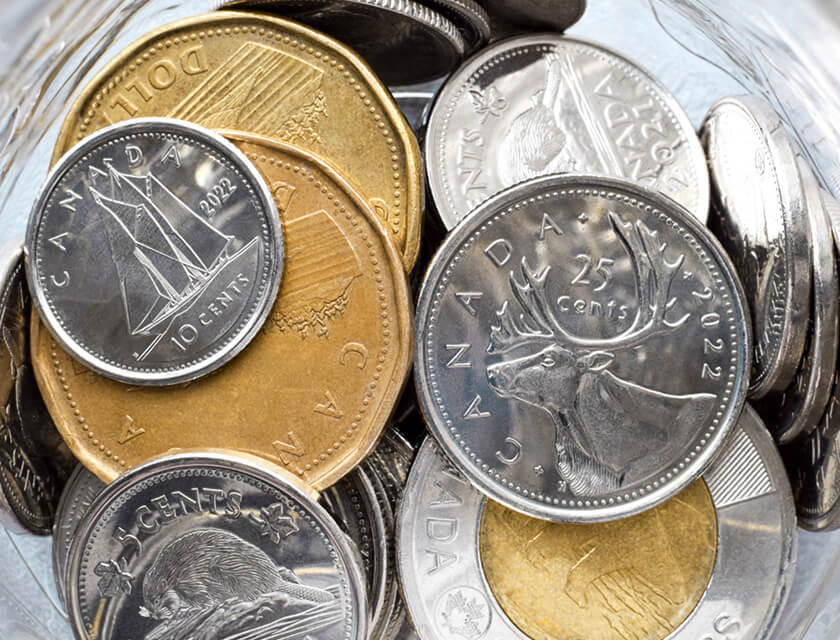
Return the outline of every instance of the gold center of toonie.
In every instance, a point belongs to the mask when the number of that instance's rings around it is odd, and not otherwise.
[[[674,498],[647,512],[614,522],[591,524],[553,523],[526,516],[487,500],[481,519],[479,547],[484,574],[492,592],[504,612],[523,633],[534,640],[662,640],[678,628],[698,604],[711,578],[716,556],[717,520],[713,502],[702,478]]]

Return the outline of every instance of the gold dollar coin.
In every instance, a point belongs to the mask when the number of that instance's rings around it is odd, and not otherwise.
[[[33,360],[40,388],[57,427],[78,458],[103,481],[110,481],[129,468],[175,449],[232,449],[256,455],[282,466],[316,491],[328,487],[369,454],[390,417],[407,378],[412,352],[412,323],[410,293],[398,250],[369,206],[335,171],[305,152],[275,141],[243,134],[227,135],[254,162],[271,188],[283,221],[286,252],[284,274],[278,298],[264,327],[245,350],[222,369],[197,381],[169,388],[128,386],[92,373],[61,350],[36,316],[31,324]]]
[[[176,22],[150,33],[126,48],[95,77],[74,103],[60,133],[53,161],[94,131],[118,121],[143,116],[167,116],[193,122],[210,128],[243,131],[292,144],[327,160],[356,185],[396,240],[407,270],[414,266],[419,249],[423,198],[419,148],[414,135],[385,87],[358,55],[331,38],[292,21],[244,12],[218,12]]]

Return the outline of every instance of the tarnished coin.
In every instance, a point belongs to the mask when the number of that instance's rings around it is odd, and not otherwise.
[[[365,640],[367,617],[364,577],[350,542],[327,512],[276,468],[253,460],[224,454],[196,453],[160,458],[122,476],[99,495],[81,523],[72,545],[67,578],[67,597],[71,620],[79,637],[104,640],[130,638],[247,638],[251,639],[308,637],[316,639]]]
[[[479,0],[493,18],[498,18],[522,28],[527,28],[531,30],[550,30],[563,31],[578,21],[582,16],[586,8],[586,0]]]
[[[230,138],[255,164],[273,193],[283,222],[286,244],[285,273],[279,295],[262,330],[241,355],[212,376],[175,388],[138,388],[110,381],[78,365],[34,322],[33,357],[39,384],[56,424],[82,463],[103,480],[110,481],[129,468],[172,449],[219,448],[253,452],[285,467],[313,489],[325,489],[357,465],[371,452],[387,423],[407,378],[412,349],[412,319],[410,294],[399,254],[383,226],[366,202],[333,170],[306,152],[262,138],[230,133]]]
[[[19,240],[0,246],[0,365],[0,526],[17,533],[28,531],[43,534],[50,532],[64,476],[61,471],[61,454],[58,443],[55,449],[49,448],[45,440],[55,429],[45,410],[32,380],[27,327],[30,310],[30,299],[26,282],[21,244]]]
[[[106,485],[81,465],[77,466],[64,488],[56,511],[55,524],[53,530],[53,570],[55,577],[56,589],[61,603],[65,604],[65,587],[68,563],[72,542],[81,521],[92,505],[94,500]]]
[[[773,390],[782,391],[790,385],[803,355],[808,326],[811,273],[808,218],[805,193],[794,152],[781,120],[769,104],[754,95],[723,99],[712,107],[706,117],[701,136],[708,157],[713,203],[709,225],[733,260],[746,292],[752,314],[754,345],[750,397],[758,398]]]
[[[415,375],[420,403],[431,431],[464,474],[485,494],[512,509],[554,521],[606,521],[630,515],[657,505],[692,483],[712,462],[742,409],[746,393],[750,343],[744,296],[729,259],[712,236],[687,211],[658,194],[619,180],[580,176],[549,176],[518,185],[485,203],[451,232],[432,262],[418,300]]]
[[[838,353],[838,277],[835,245],[827,213],[816,178],[805,160],[799,155],[798,163],[806,198],[806,207],[810,226],[812,277],[811,311],[805,353],[791,385],[782,392],[771,391],[755,402],[755,406],[779,443],[788,443],[815,427],[824,413],[832,392]]]
[[[452,637],[491,638],[495,640],[553,640],[559,638],[596,638],[600,640],[693,640],[731,636],[743,640],[766,640],[779,618],[792,583],[796,551],[794,506],[784,469],[773,442],[758,417],[748,406],[720,456],[705,474],[676,497],[643,514],[611,522],[581,525],[552,523],[522,515],[482,497],[429,440],[420,451],[410,476],[399,518],[399,566],[406,602],[422,640]]]
[[[446,82],[432,110],[425,140],[425,157],[429,184],[434,203],[445,226],[450,229],[486,199],[505,188],[537,176],[560,173],[584,173],[622,177],[667,194],[705,222],[709,203],[708,174],[704,155],[689,118],[668,90],[646,71],[616,53],[594,43],[550,34],[536,34],[509,39],[484,49],[465,64]]]
[[[323,493],[321,499],[323,506],[355,544],[361,556],[366,580],[369,609],[370,629],[368,636],[370,640],[377,640],[381,638],[394,605],[396,593],[392,578],[395,574],[394,559],[390,546],[394,535],[394,516],[387,501],[383,501],[383,491],[380,484],[378,495],[374,484],[378,480],[370,476],[361,468],[357,468]]]
[[[122,51],[88,84],[71,108],[59,136],[54,161],[78,141],[110,123],[143,116],[170,116],[216,129],[230,129],[256,134],[294,145],[322,157],[351,178],[396,239],[407,269],[412,268],[419,250],[423,191],[418,143],[385,87],[356,53],[332,39],[295,22],[265,15],[220,11],[176,22],[151,32]]]
[[[30,218],[26,240],[28,282],[41,317],[59,344],[81,363],[108,378],[138,385],[166,385],[194,379],[222,366],[245,348],[261,327],[275,301],[283,269],[283,233],[271,193],[251,162],[229,142],[202,127],[170,119],[150,118],[112,125],[80,142],[55,165]]]

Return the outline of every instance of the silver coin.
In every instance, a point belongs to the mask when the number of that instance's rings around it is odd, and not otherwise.
[[[366,468],[374,475],[382,485],[388,498],[392,513],[396,513],[399,501],[413,461],[415,453],[414,449],[401,433],[392,426],[386,431],[374,450],[365,461]]]
[[[806,197],[806,207],[810,226],[812,274],[811,310],[805,354],[789,388],[781,392],[770,392],[755,402],[755,407],[779,443],[788,443],[815,427],[825,410],[832,392],[838,352],[838,276],[834,242],[828,217],[817,181],[806,161],[800,156],[798,162]]]
[[[713,203],[709,224],[733,260],[747,294],[753,322],[754,348],[750,396],[757,399],[772,390],[782,391],[790,385],[803,355],[810,309],[811,275],[809,232],[804,189],[792,145],[777,114],[763,99],[753,96],[722,99],[706,115],[701,135],[708,157]]]
[[[371,640],[380,639],[394,605],[396,594],[392,577],[395,573],[392,553],[389,548],[392,543],[394,530],[393,513],[390,506],[384,498],[384,489],[379,485],[379,491],[374,487],[378,480],[368,474],[360,467],[321,494],[321,503],[355,544],[361,556],[367,584],[367,591],[370,615],[369,636]]]
[[[170,384],[191,380],[224,364],[242,350],[261,327],[276,297],[282,272],[283,240],[279,216],[266,183],[245,156],[231,144],[209,130],[185,122],[163,118],[134,119],[105,128],[80,142],[56,164],[39,198],[27,229],[26,246],[29,284],[44,323],[65,350],[93,370],[116,380],[139,385]]]
[[[491,498],[515,510],[554,521],[597,521],[614,519],[652,508],[692,483],[713,460],[742,409],[747,387],[749,336],[743,292],[729,260],[713,237],[688,212],[661,195],[616,179],[579,176],[549,176],[516,186],[487,202],[451,232],[430,266],[418,300],[415,374],[418,396],[431,431],[466,476]]]
[[[40,445],[40,441],[30,437],[54,427],[45,410],[37,411],[41,400],[35,387],[29,360],[28,325],[30,301],[25,275],[22,249],[19,242],[12,242],[0,247],[0,368],[0,435],[0,526],[17,533],[28,531],[43,534],[50,533],[62,483],[61,475]]]
[[[65,604],[65,587],[68,563],[72,542],[81,521],[90,508],[94,500],[106,485],[79,463],[64,488],[56,512],[55,523],[53,531],[53,568],[57,593],[62,604]]]
[[[66,590],[71,620],[79,637],[115,638],[282,638],[301,637],[361,640],[366,637],[367,615],[364,577],[351,542],[321,506],[272,468],[255,461],[224,454],[196,453],[163,457],[132,470],[107,487],[97,498],[80,525],[71,548]]]
[[[426,5],[454,24],[457,28],[464,40],[467,51],[475,50],[490,38],[491,32],[490,20],[488,14],[482,6],[473,0],[418,0],[420,4]]]
[[[425,155],[430,191],[443,224],[450,230],[474,208],[504,188],[541,175],[560,173],[584,173],[622,177],[667,194],[705,222],[708,213],[709,187],[705,157],[690,120],[670,92],[650,74],[622,56],[594,43],[548,33],[512,38],[486,48],[465,63],[445,84],[431,112],[425,142]]]
[[[582,16],[586,8],[586,0],[481,0],[481,3],[493,17],[529,30],[550,30],[563,31],[578,21]]]
[[[227,5],[232,9],[255,9],[271,11],[305,24],[329,35],[350,47],[363,57],[386,85],[420,83],[446,75],[460,62],[467,48],[464,38],[454,24],[437,12],[413,0],[243,0]]]
[[[532,565],[527,570],[557,591],[556,606],[568,608],[580,622],[601,613],[612,628],[611,638],[658,638],[673,640],[723,639],[766,640],[781,614],[793,578],[796,552],[795,511],[785,471],[774,444],[758,417],[748,406],[720,456],[703,477],[711,538],[712,553],[705,553],[706,571],[694,573],[695,557],[682,567],[668,544],[678,544],[679,535],[697,536],[698,531],[666,534],[668,522],[663,522],[644,543],[662,546],[656,567],[635,562],[633,556],[598,544],[598,537],[578,546],[561,542],[570,535],[580,542],[584,538],[574,525],[540,524],[544,532],[551,527],[564,527],[529,540],[522,553]],[[430,439],[421,449],[411,473],[399,519],[399,568],[406,601],[420,637],[426,640],[454,637],[460,628],[472,629],[469,639],[522,640],[529,638],[508,613],[520,603],[527,611],[530,601],[513,600],[506,612],[488,580],[486,559],[480,547],[482,519],[490,503],[461,476]],[[690,601],[678,619],[666,619],[661,609],[678,603],[684,580],[700,598],[692,609]],[[657,594],[645,574],[652,570],[669,575],[667,591]],[[528,621],[543,632],[538,637],[566,637],[562,631],[541,629],[542,620]],[[521,589],[535,589],[546,599],[540,584],[525,583]],[[680,515],[681,498],[676,499],[671,515]],[[598,606],[601,597],[610,602],[610,606]]]

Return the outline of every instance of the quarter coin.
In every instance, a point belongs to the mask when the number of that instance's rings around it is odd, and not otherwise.
[[[789,443],[818,424],[832,393],[838,350],[838,282],[835,245],[827,213],[817,180],[806,161],[799,155],[798,160],[799,170],[805,190],[808,221],[810,225],[812,276],[811,310],[805,355],[789,388],[782,392],[770,392],[754,404],[778,442]]]
[[[754,95],[724,99],[712,107],[706,117],[701,135],[708,158],[713,194],[712,216],[709,225],[735,264],[750,304],[755,339],[750,387],[751,398],[759,398],[772,390],[782,391],[790,385],[803,355],[808,326],[811,275],[809,227],[805,192],[793,148],[781,120],[769,104]]]
[[[107,124],[144,116],[165,116],[186,120],[211,128],[241,131],[285,142],[326,159],[352,180],[395,239],[408,271],[414,265],[419,249],[424,189],[417,141],[383,84],[356,53],[329,37],[295,22],[258,13],[219,11],[175,22],[147,34],[123,50],[82,90],[64,122],[53,157],[54,162],[74,144]]]
[[[564,31],[578,21],[582,16],[586,8],[586,0],[480,0],[482,4],[491,16],[513,24],[521,28],[536,30]]]
[[[198,378],[223,365],[244,349],[265,321],[276,297],[283,268],[283,233],[271,193],[252,163],[233,145],[209,130],[181,121],[151,117],[118,124],[98,131],[73,148],[54,167],[30,218],[26,240],[28,281],[39,314],[59,344],[81,363],[104,376],[134,385],[168,385]]]
[[[676,497],[643,514],[612,522],[581,525],[553,523],[524,516],[482,497],[430,440],[423,446],[412,469],[399,519],[399,567],[406,600],[420,638],[466,637],[505,640],[547,640],[557,638],[597,638],[601,640],[692,640],[729,635],[744,640],[767,639],[780,616],[794,575],[796,530],[793,503],[783,466],[773,442],[757,416],[748,406],[719,458],[703,476]]]
[[[691,122],[672,94],[642,67],[601,45],[556,34],[537,34],[512,38],[483,49],[455,72],[441,90],[430,115],[425,142],[425,156],[429,185],[435,206],[445,226],[450,229],[482,202],[505,188],[537,176],[560,173],[598,174],[624,178],[661,192],[679,202],[704,222],[708,216],[709,184],[705,158]]]
[[[56,425],[82,463],[104,481],[111,481],[129,468],[174,449],[218,448],[246,451],[286,468],[312,489],[323,490],[355,467],[371,452],[386,426],[407,379],[412,353],[412,318],[410,293],[399,253],[379,219],[362,197],[330,167],[304,151],[263,138],[231,133],[229,137],[255,165],[273,194],[283,224],[286,244],[285,273],[281,289],[267,320],[248,348],[224,368],[191,384],[170,388],[139,388],[111,381],[74,362],[36,322],[33,327],[33,359],[40,388]]]
[[[279,469],[250,458],[222,454],[198,453],[159,458],[126,474],[101,492],[80,524],[71,549],[67,579],[67,597],[71,620],[78,637],[108,639],[139,637],[154,640],[164,638],[207,637],[349,639],[366,639],[367,613],[363,573],[350,542],[326,511]]]
[[[518,185],[486,202],[452,231],[432,261],[418,299],[415,374],[419,400],[431,431],[462,472],[485,494],[510,508],[554,521],[606,521],[630,515],[657,505],[691,484],[712,462],[741,411],[746,393],[750,341],[743,293],[732,266],[719,244],[686,210],[661,195],[616,179],[579,176],[549,176]]]

